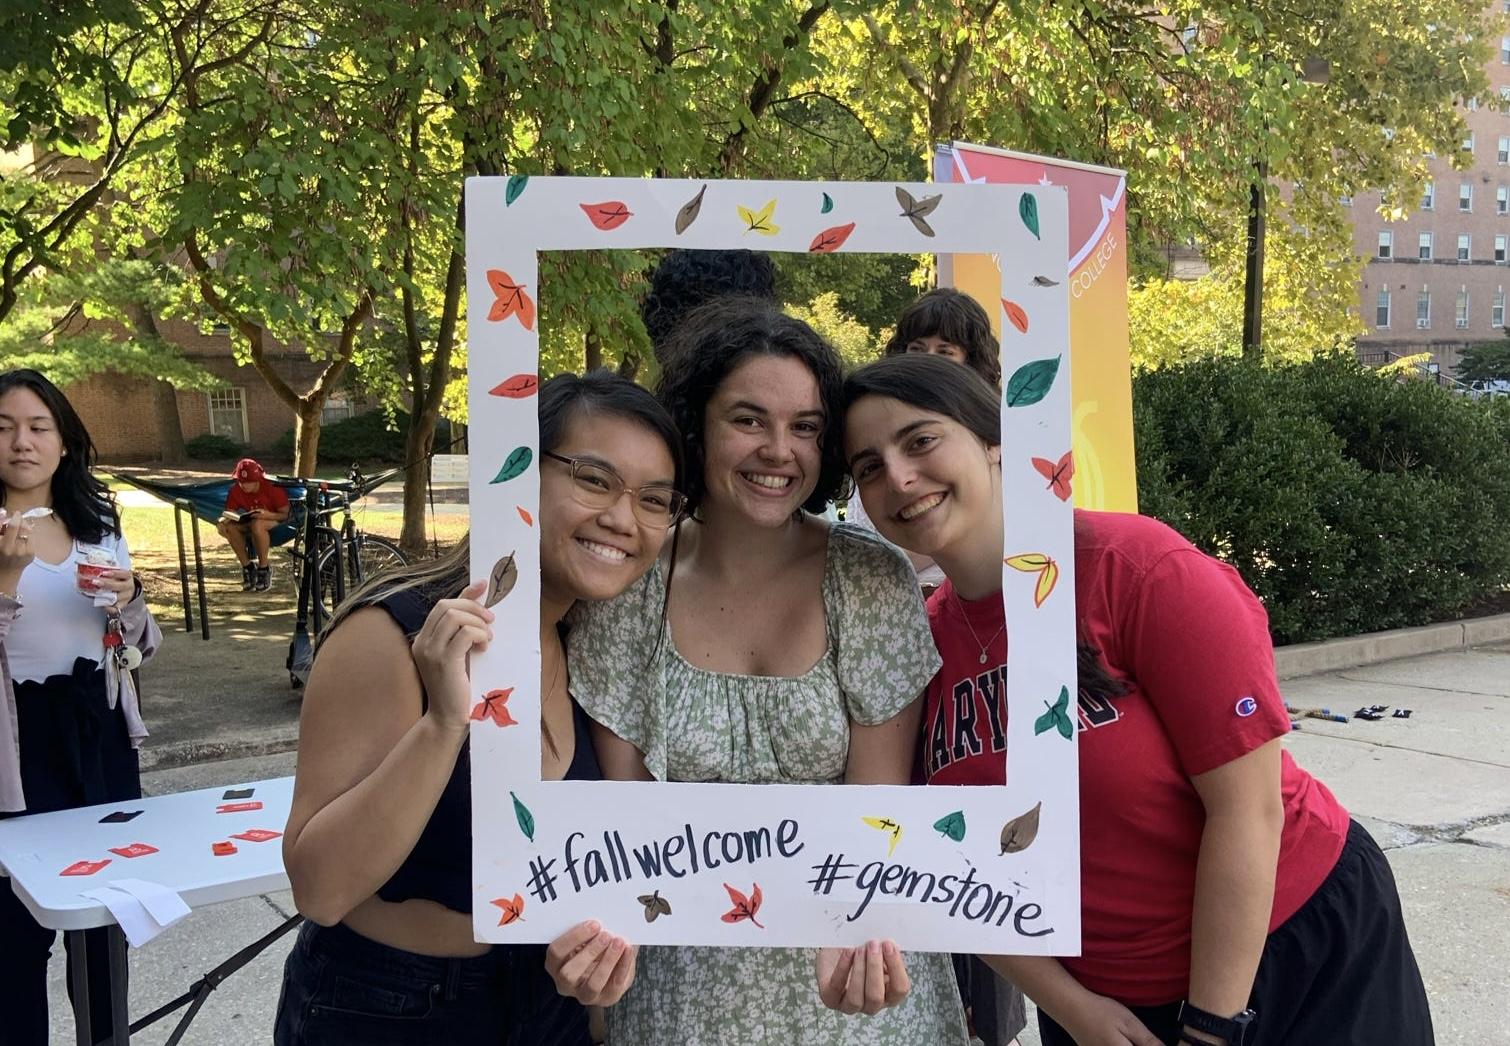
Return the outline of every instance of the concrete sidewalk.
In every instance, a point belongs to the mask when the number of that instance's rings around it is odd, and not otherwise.
[[[1398,881],[1412,941],[1425,978],[1441,1046],[1510,1043],[1510,809],[1510,644],[1419,657],[1290,680],[1283,685],[1289,702],[1297,706],[1324,706],[1347,712],[1375,703],[1412,709],[1411,718],[1339,724],[1307,719],[1288,741],[1295,758],[1323,780],[1386,848]],[[285,892],[201,910],[132,955],[132,1013],[138,1016],[185,990],[192,981],[231,953],[278,925],[293,906]],[[255,1044],[269,1041],[284,957],[293,941],[286,937],[215,991],[183,1041],[188,1044]],[[293,754],[284,754],[151,772],[143,782],[154,794],[292,773]],[[74,1042],[59,946],[51,972],[55,1046]],[[170,1019],[133,1040],[151,1046],[165,1042],[173,1025]],[[1023,1046],[1038,1046],[1031,1027]]]

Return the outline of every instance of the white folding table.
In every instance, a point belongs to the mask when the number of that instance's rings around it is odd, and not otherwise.
[[[169,1042],[176,1043],[208,994],[227,976],[300,921],[296,915],[204,976],[181,997],[131,1025],[126,1000],[126,938],[103,902],[83,895],[118,879],[142,879],[175,891],[191,909],[284,889],[289,885],[282,861],[281,840],[291,801],[294,778],[288,777],[0,820],[0,875],[10,876],[10,887],[40,925],[70,935],[70,974],[79,1046],[94,1046],[90,1028],[83,931],[107,926],[114,1030],[110,1043],[128,1043],[130,1034],[186,1004],[190,1006]],[[87,875],[61,875],[79,862],[110,862]],[[131,849],[137,842],[155,848],[155,852],[129,858],[113,851]],[[261,841],[233,838],[240,833],[280,833]],[[101,821],[111,814],[141,811],[126,821]],[[234,853],[216,854],[213,844],[228,842],[236,848]]]

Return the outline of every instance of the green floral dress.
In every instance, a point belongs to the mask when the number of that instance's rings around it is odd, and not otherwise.
[[[830,528],[822,590],[828,630],[828,650],[812,669],[798,677],[749,676],[708,671],[692,665],[677,652],[668,631],[658,644],[666,580],[659,563],[635,586],[613,601],[579,605],[573,613],[568,657],[573,694],[589,714],[643,751],[647,767],[657,780],[748,783],[836,783],[842,780],[848,753],[851,720],[864,724],[884,723],[917,697],[940,666],[913,571],[902,555],[871,532],[837,523]],[[960,998],[948,954],[914,953],[905,957],[913,989],[904,1004],[872,1017],[847,1016],[825,1008],[816,994],[813,950],[648,946],[640,951],[636,981],[624,998],[607,1012],[609,1046],[861,1044],[963,1046],[967,1041]]]

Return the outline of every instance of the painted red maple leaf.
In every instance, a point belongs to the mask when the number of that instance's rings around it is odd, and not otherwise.
[[[521,894],[517,893],[511,898],[501,898],[493,899],[490,903],[501,910],[501,916],[498,925],[503,926],[522,919],[522,912],[525,905],[525,901]]]
[[[502,270],[490,269],[486,274],[489,283],[497,296],[488,313],[488,321],[501,321],[515,315],[526,329],[534,329],[536,311],[535,304],[524,289],[525,284],[516,284],[508,273]]]
[[[826,253],[835,251],[845,242],[857,225],[853,222],[833,227],[824,230],[817,235],[809,246],[809,253]]]
[[[721,916],[722,922],[733,923],[749,919],[757,928],[765,928],[756,918],[762,904],[763,896],[759,884],[755,882],[752,894],[748,897],[739,890],[725,882],[724,886],[730,897],[733,906],[730,911]]]
[[[1073,451],[1066,451],[1056,463],[1043,458],[1034,457],[1030,459],[1034,468],[1049,481],[1048,487],[1061,501],[1068,501],[1072,494],[1071,481],[1074,475]]]
[[[507,707],[507,702],[514,688],[510,688],[489,691],[484,695],[483,700],[474,707],[470,715],[471,720],[480,721],[490,718],[499,728],[518,724],[516,720],[512,717]]]

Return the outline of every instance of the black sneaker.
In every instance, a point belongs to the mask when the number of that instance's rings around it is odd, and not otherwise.
[[[271,574],[270,567],[262,566],[256,567],[255,591],[261,592],[269,590],[271,585]]]
[[[255,565],[250,563],[242,567],[242,581],[241,588],[243,592],[249,592],[254,590],[257,579],[257,569]]]

